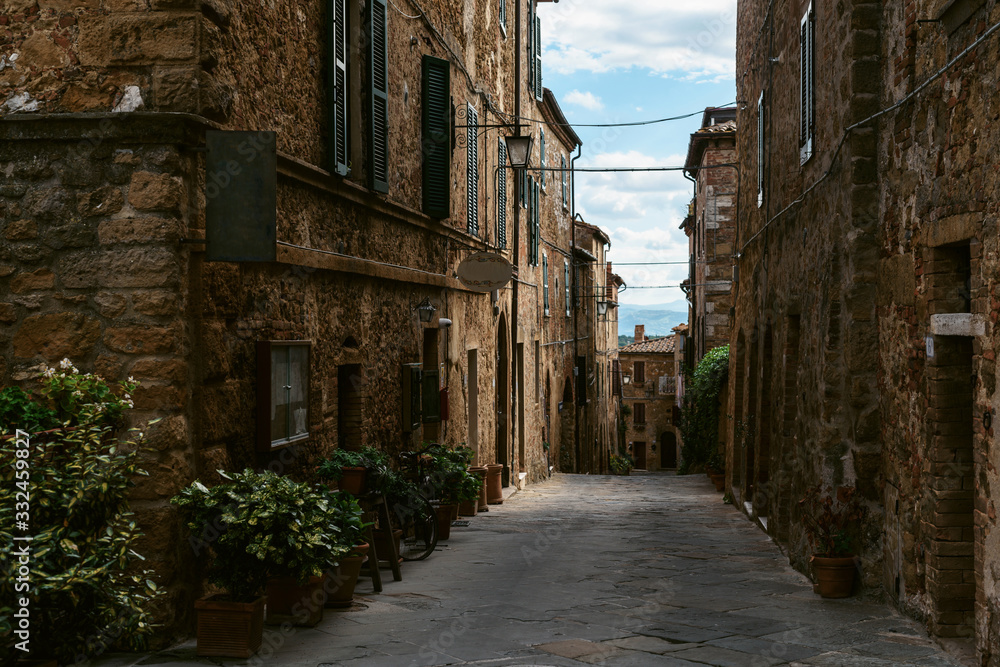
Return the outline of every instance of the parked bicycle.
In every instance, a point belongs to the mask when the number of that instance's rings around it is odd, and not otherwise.
[[[401,452],[399,456],[400,470],[407,483],[390,500],[392,512],[403,532],[400,544],[400,557],[408,561],[423,560],[432,553],[436,546],[438,538],[436,511],[423,490],[432,488],[426,462],[427,452],[440,445],[432,444],[417,451]]]

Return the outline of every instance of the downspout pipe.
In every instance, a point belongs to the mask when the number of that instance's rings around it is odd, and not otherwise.
[[[575,250],[576,244],[576,221],[577,217],[575,195],[575,163],[582,153],[582,145],[578,145],[577,152],[571,159],[570,165],[571,181],[571,265],[572,294],[576,302],[573,308],[573,364],[575,368],[579,357],[579,336],[578,321],[579,299],[578,270],[576,264]],[[580,472],[580,435],[579,412],[578,406],[574,404],[574,452],[575,472]],[[575,374],[573,381],[579,387]],[[576,397],[577,403],[580,398]],[[574,395],[578,392],[574,391]]]

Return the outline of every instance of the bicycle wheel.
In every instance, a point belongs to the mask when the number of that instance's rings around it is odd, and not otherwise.
[[[437,526],[436,513],[428,500],[422,496],[410,496],[405,502],[397,503],[394,509],[403,533],[400,544],[400,557],[407,561],[423,560],[433,552],[437,543]]]

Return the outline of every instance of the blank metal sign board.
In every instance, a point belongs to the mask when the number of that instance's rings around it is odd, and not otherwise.
[[[205,185],[206,207],[206,260],[211,261],[276,261],[276,133],[269,131],[252,132],[240,131],[207,131],[206,136],[207,153]]]

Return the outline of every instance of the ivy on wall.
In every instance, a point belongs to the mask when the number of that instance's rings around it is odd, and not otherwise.
[[[729,362],[729,345],[712,349],[702,359],[693,373],[689,372],[681,411],[682,459],[678,472],[684,474],[704,470],[708,465],[721,470],[722,460],[718,452],[719,396],[728,376]]]

